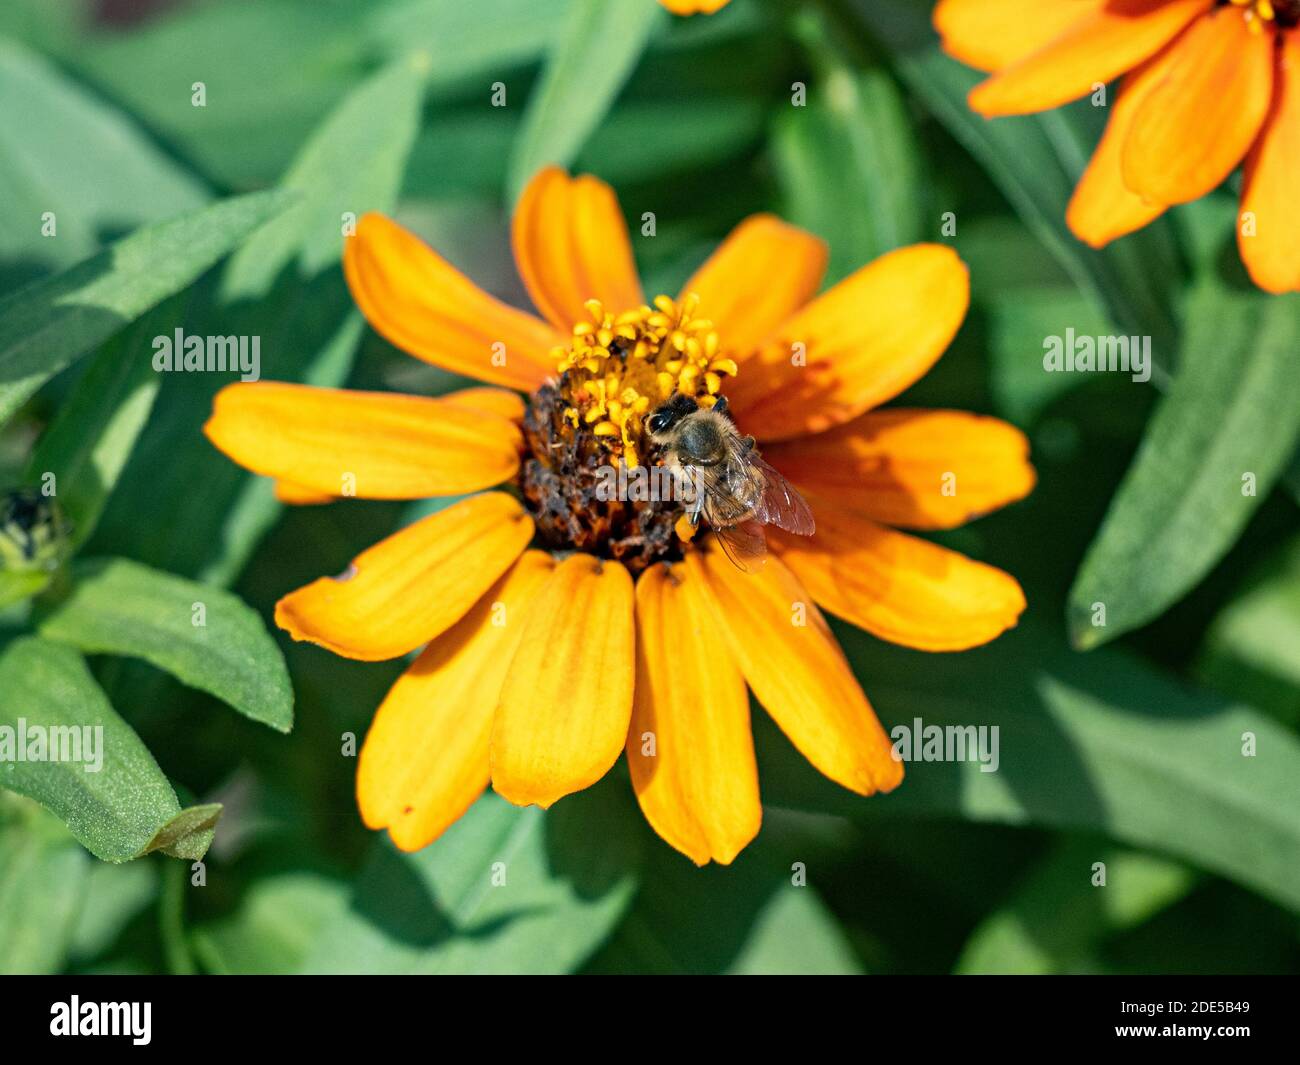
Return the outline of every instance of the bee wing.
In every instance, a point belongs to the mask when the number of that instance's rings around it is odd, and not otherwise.
[[[748,483],[752,475],[742,462],[728,460],[713,466],[692,466],[695,478],[695,489],[698,496],[696,509],[701,510],[713,528],[734,526],[753,516],[751,507],[746,500],[753,494]]]
[[[749,460],[762,475],[764,486],[761,500],[754,514],[757,520],[780,528],[797,535],[810,536],[815,532],[815,522],[810,508],[802,496],[781,473],[758,456],[751,453]]]
[[[761,522],[754,520],[747,520],[731,526],[714,527],[714,531],[718,542],[729,559],[736,567],[745,572],[752,572],[762,568],[766,561],[766,541]]]

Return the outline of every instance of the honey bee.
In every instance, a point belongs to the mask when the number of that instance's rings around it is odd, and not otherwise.
[[[653,440],[665,449],[665,462],[696,489],[687,506],[687,516],[695,527],[704,516],[731,561],[743,570],[762,565],[767,550],[763,526],[769,524],[798,535],[812,535],[816,528],[809,505],[779,472],[763,460],[752,436],[742,435],[728,415],[727,399],[720,396],[713,408],[701,408],[695,399],[679,392],[649,414],[645,425]]]

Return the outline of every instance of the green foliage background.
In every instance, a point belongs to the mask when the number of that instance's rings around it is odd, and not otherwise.
[[[651,0],[218,0],[153,4],[6,0],[0,17],[0,482],[31,485],[56,470],[78,553],[39,597],[0,610],[0,718],[104,723],[120,759],[98,782],[0,766],[0,957],[0,972],[1280,972],[1300,968],[1300,465],[1300,305],[1253,291],[1236,263],[1232,186],[1098,253],[1064,229],[1064,207],[1105,115],[1088,104],[989,124],[963,106],[975,75],[939,53],[925,0],[737,0],[715,17],[674,20]],[[973,278],[973,309],[952,350],[903,402],[997,413],[1030,433],[1041,484],[1029,500],[941,539],[1019,576],[1031,605],[1019,628],[987,649],[946,657],[903,651],[838,624],[836,630],[886,727],[913,720],[999,725],[1002,768],[918,763],[894,796],[862,800],[816,776],[759,711],[754,718],[765,813],[763,833],[732,867],[697,870],[646,828],[622,768],[544,814],[486,797],[437,844],[406,857],[360,825],[342,735],[359,737],[402,663],[359,664],[290,641],[269,625],[272,603],[428,508],[357,502],[293,511],[212,449],[199,433],[220,375],[153,375],[148,339],[165,332],[261,335],[264,378],[437,393],[461,384],[385,345],[353,309],[338,267],[340,213],[390,210],[493,293],[524,302],[508,253],[508,205],[530,172],[551,160],[613,182],[630,217],[656,213],[657,236],[633,239],[649,292],[673,291],[742,216],[769,208],[831,240],[831,282],[897,245],[939,238],[948,211]],[[1158,369],[1148,386],[1117,375],[1044,374],[1042,339],[1066,331],[1152,335]],[[188,623],[192,601],[209,605],[209,643]],[[189,859],[206,854],[206,887],[192,887]],[[486,888],[495,861],[507,862],[507,888]],[[40,235],[44,212],[56,213],[58,238]],[[807,107],[791,106],[793,83],[808,85]],[[1107,863],[1107,887],[1091,885],[1093,863]],[[489,104],[495,82],[506,86],[508,107]]]

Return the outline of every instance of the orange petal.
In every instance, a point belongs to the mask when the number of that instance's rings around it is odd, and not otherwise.
[[[517,426],[503,419],[425,397],[331,389],[275,382],[235,383],[223,388],[215,398],[213,414],[203,429],[214,445],[234,461],[254,472],[290,482],[302,489],[329,496],[352,495],[369,499],[410,499],[461,494],[497,485],[516,473],[522,438]]]
[[[891,409],[868,413],[836,429],[764,448],[764,457],[809,496],[815,514],[822,498],[876,521],[922,529],[952,528],[1028,495],[1035,483],[1035,472],[1028,460],[1028,442],[1020,431],[1004,421],[957,411]]]
[[[468,808],[486,788],[490,777],[489,748],[493,717],[506,670],[523,629],[523,618],[556,565],[548,552],[529,551],[483,595],[466,616],[435,640],[393,686],[378,710],[359,757],[356,794],[363,820],[372,829],[387,828],[396,846],[407,851],[418,850],[434,840]]]
[[[771,215],[759,214],[743,220],[683,287],[681,297],[694,293],[700,297],[699,315],[715,323],[726,351],[740,361],[754,352],[771,333],[816,294],[827,266],[828,250],[824,241]]]
[[[1298,179],[1300,175],[1300,29],[1284,33],[1277,60],[1277,87],[1271,113],[1248,163],[1241,207],[1244,216],[1239,220],[1238,239],[1241,255],[1255,284],[1274,294],[1300,290],[1300,213],[1297,209]]]
[[[396,346],[433,365],[486,382],[527,391],[535,390],[555,370],[551,350],[567,340],[532,315],[510,307],[485,293],[411,233],[383,215],[371,213],[361,217],[356,234],[344,242],[343,268],[354,299],[374,329]]]
[[[700,581],[714,610],[714,625],[724,633],[752,691],[794,745],[823,775],[860,794],[892,790],[903,778],[903,765],[893,757],[889,739],[862,692],[826,622],[794,574],[777,557],[769,557],[763,569],[747,573],[735,568],[718,549],[688,551],[686,559],[690,581]]]
[[[1123,148],[1124,182],[1137,194],[1155,203],[1174,204],[1196,199],[1218,186],[1248,153],[1267,115],[1272,95],[1274,34],[1252,31],[1240,10],[1223,8],[1196,22],[1175,46],[1168,73],[1140,105]]]
[[[731,0],[660,0],[661,4],[669,11],[679,15],[687,16],[697,14],[712,14],[724,7]]]
[[[744,678],[733,659],[703,589],[689,578],[684,565],[651,567],[638,579],[636,592],[637,668],[633,717],[627,740],[627,758],[633,785],[646,818],[661,837],[700,866],[712,860],[728,865],[758,832],[762,815],[750,724],[749,703]]]
[[[525,412],[525,405],[522,397],[517,393],[509,390],[490,387],[471,387],[443,394],[437,397],[438,401],[463,409],[493,415],[517,423],[521,421]]]
[[[517,423],[522,420],[525,410],[524,401],[517,392],[491,387],[472,387],[437,396],[438,401],[467,410],[477,411],[504,418]],[[317,491],[284,479],[276,479],[274,488],[277,499],[288,505],[317,505],[335,501],[339,496]]]
[[[749,362],[728,393],[737,421],[760,440],[780,440],[825,430],[850,420],[901,392],[926,373],[944,352],[963,321],[969,302],[968,269],[950,247],[924,243],[890,252],[842,281],[787,321],[757,358]]]
[[[588,175],[572,179],[558,167],[545,167],[530,180],[516,207],[512,227],[512,240],[517,266],[536,307],[551,323],[567,335],[574,324],[591,318],[584,305],[590,299],[599,299],[606,308],[616,313],[641,306],[645,302],[634,262],[627,227],[614,192],[606,183]]]
[[[1085,17],[1104,7],[1108,0],[1062,0],[1034,5],[1032,11],[1027,11],[1025,0],[940,0],[933,14],[933,22],[942,39],[943,48],[948,54],[972,67],[987,71],[995,71],[1011,65],[1047,45]]]
[[[1020,585],[1005,572],[916,537],[895,531],[835,507],[821,506],[816,512],[817,532],[813,538],[788,536],[773,530],[769,540],[822,607],[880,638],[901,645],[927,651],[957,651],[985,644],[1015,625],[1026,604]]]
[[[280,502],[290,505],[314,505],[323,504],[335,501],[336,496],[318,491],[283,479],[277,479],[274,483],[274,495]]]
[[[339,578],[321,578],[278,601],[274,620],[296,640],[313,642],[342,656],[369,661],[392,659],[417,648],[452,626],[520,555],[533,535],[533,521],[512,496],[494,492],[472,497],[402,529],[361,554]]]
[[[1164,50],[1126,78],[1102,138],[1074,193],[1067,211],[1067,222],[1074,234],[1093,247],[1099,248],[1148,224],[1164,212],[1165,205],[1146,200],[1129,189],[1123,179],[1123,153],[1135,117],[1152,92],[1167,76],[1177,54],[1177,47]]]
[[[971,108],[988,117],[1035,112],[1054,108],[1094,91],[1096,85],[1109,82],[1142,63],[1180,33],[1194,18],[1210,9],[1216,0],[1112,0],[1091,12],[1044,47],[999,72],[974,88],[968,97]],[[1035,17],[1037,11],[1026,11],[1025,18]]]
[[[516,805],[537,804],[546,808],[563,796],[595,784],[614,764],[625,742],[632,709],[634,677],[634,596],[632,579],[621,564],[574,553],[557,568],[526,619],[520,645],[511,660],[494,723],[491,745],[492,780],[495,791]]]

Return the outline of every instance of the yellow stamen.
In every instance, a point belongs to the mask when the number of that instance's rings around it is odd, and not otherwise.
[[[719,356],[720,342],[711,320],[693,317],[700,301],[690,293],[680,303],[660,294],[652,304],[614,314],[596,299],[584,303],[591,320],[574,323],[571,345],[553,350],[561,380],[561,393],[568,404],[563,417],[572,425],[586,424],[632,469],[648,448],[644,426],[645,415],[675,391],[698,397],[703,406],[713,406],[726,378],[735,376],[738,368],[734,359]]]
[[[1272,0],[1230,0],[1233,5],[1243,9],[1244,16],[1252,32],[1257,34],[1263,32],[1266,23],[1275,23],[1277,19],[1277,13]]]

